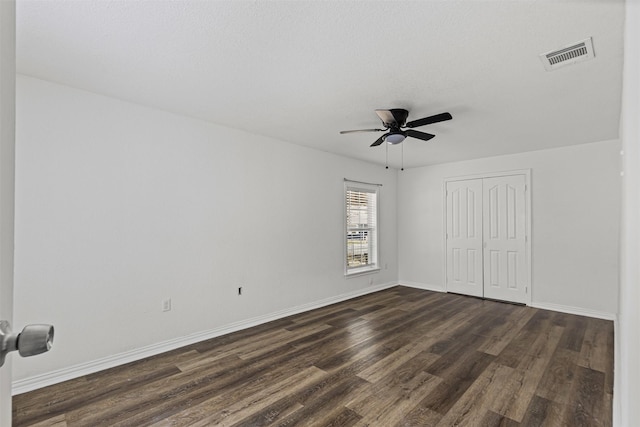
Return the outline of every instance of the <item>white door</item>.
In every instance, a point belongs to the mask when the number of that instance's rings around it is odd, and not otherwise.
[[[527,303],[528,271],[526,252],[526,234],[525,175],[520,175],[483,178],[483,222],[484,244],[484,297],[512,302]]]
[[[0,95],[0,161],[0,320],[11,320],[13,304],[13,254],[14,244],[13,235],[14,223],[13,219],[14,211],[14,161],[15,97],[15,3],[11,1],[0,0]],[[9,356],[7,362],[0,369],[0,426],[11,426],[11,365]]]
[[[446,191],[447,215],[446,219],[447,235],[446,241],[447,275],[446,286],[448,292],[453,292],[482,297],[483,295],[482,247],[482,179],[454,181],[447,183]]]
[[[527,224],[528,200],[526,190],[526,175],[519,174],[452,181],[446,183],[446,291],[469,295],[525,304],[529,302],[529,261],[527,237]]]

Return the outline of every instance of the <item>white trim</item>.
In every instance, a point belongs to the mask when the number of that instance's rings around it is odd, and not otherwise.
[[[443,291],[447,293],[447,284],[448,280],[447,263],[446,259],[447,257],[447,239],[448,235],[447,226],[447,182],[449,182],[447,178],[445,178],[442,183],[443,187],[442,190],[443,200],[442,231],[443,229],[442,248],[443,261],[442,263]]]
[[[536,302],[529,305],[534,308],[535,308],[548,310],[583,316],[602,319],[616,321],[618,316],[614,313],[611,313],[577,307],[571,306],[567,306],[558,304],[550,303],[540,303]]]
[[[447,241],[447,183],[450,182],[498,177],[518,175],[525,175],[525,201],[526,205],[525,209],[526,215],[526,240],[525,247],[526,251],[528,283],[527,284],[527,297],[526,306],[532,306],[533,280],[532,274],[533,270],[532,265],[533,258],[532,253],[532,194],[531,169],[521,169],[517,170],[493,172],[451,177],[445,177],[443,180],[443,237],[443,264],[444,292],[447,292]]]
[[[343,249],[344,253],[343,255],[344,277],[348,278],[380,271],[380,265],[381,267],[380,250],[381,245],[380,238],[380,192],[381,184],[370,184],[359,181],[349,180],[345,178],[343,188],[343,228],[344,232]],[[350,270],[347,264],[348,252],[348,235],[347,212],[347,199],[346,197],[348,189],[358,189],[367,192],[371,192],[375,193],[376,211],[376,223],[374,228],[376,245],[375,246],[375,264],[370,264],[364,267],[352,268]]]
[[[614,328],[617,328],[618,319],[616,314],[577,307],[550,303],[531,303],[530,307],[535,308],[583,316],[614,321]],[[443,286],[406,281],[399,281],[398,285],[408,287],[437,292],[447,293]]]
[[[622,410],[620,394],[621,392],[620,381],[619,376],[621,367],[620,362],[621,348],[620,335],[621,333],[618,315],[616,315],[614,321],[614,375],[613,384],[614,382],[613,390],[612,413],[613,426],[621,425]]]
[[[97,372],[156,355],[192,344],[273,321],[279,319],[376,292],[396,286],[398,282],[390,282],[383,284],[371,286],[347,293],[327,298],[269,314],[252,318],[209,330],[195,333],[110,356],[27,378],[12,382],[12,395],[20,394]]]
[[[519,169],[519,170],[492,172],[475,174],[459,176],[449,177],[445,177],[444,180],[446,182],[455,181],[459,181],[477,179],[499,177],[505,176],[520,175],[528,175],[531,173],[531,169]]]
[[[350,269],[352,270],[348,273],[344,275],[346,279],[354,278],[357,277],[370,274],[379,273],[381,269],[379,266],[377,267],[364,267],[360,270]]]
[[[415,282],[407,281],[400,281],[397,285],[402,286],[409,287],[418,289],[438,292],[445,293],[446,291],[443,286]]]

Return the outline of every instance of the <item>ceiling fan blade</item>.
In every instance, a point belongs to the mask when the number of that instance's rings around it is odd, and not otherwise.
[[[407,136],[427,141],[435,137],[435,135],[418,131],[410,129],[405,131],[405,132]]]
[[[369,146],[372,147],[381,145],[384,142],[385,138],[391,133],[386,133],[379,138],[372,144]]]
[[[377,109],[375,111],[378,116],[385,125],[390,124],[395,122],[395,119],[391,111],[392,110]]]
[[[407,123],[406,126],[412,128],[426,125],[443,121],[449,120],[453,119],[452,118],[451,114],[447,112],[415,120]]]
[[[340,131],[340,134],[344,134],[362,132],[371,132],[380,131],[384,131],[384,129],[363,129],[359,130],[350,130]]]

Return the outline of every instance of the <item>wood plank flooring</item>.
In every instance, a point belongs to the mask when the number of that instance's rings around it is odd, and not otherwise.
[[[438,426],[610,426],[612,422],[613,366],[613,323],[607,321],[461,296],[397,287],[185,347],[171,352],[14,397],[14,426]]]

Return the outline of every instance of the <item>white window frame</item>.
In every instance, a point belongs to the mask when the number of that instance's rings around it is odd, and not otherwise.
[[[379,213],[380,209],[380,185],[367,184],[359,182],[345,180],[343,197],[344,201],[344,213],[343,217],[344,221],[344,275],[348,277],[369,273],[380,271],[380,217]],[[358,191],[375,194],[375,225],[364,228],[350,229],[347,219],[347,195],[348,191]],[[369,232],[373,239],[373,251],[369,255],[370,261],[366,266],[351,267],[348,265],[349,247],[349,231],[364,230]]]

